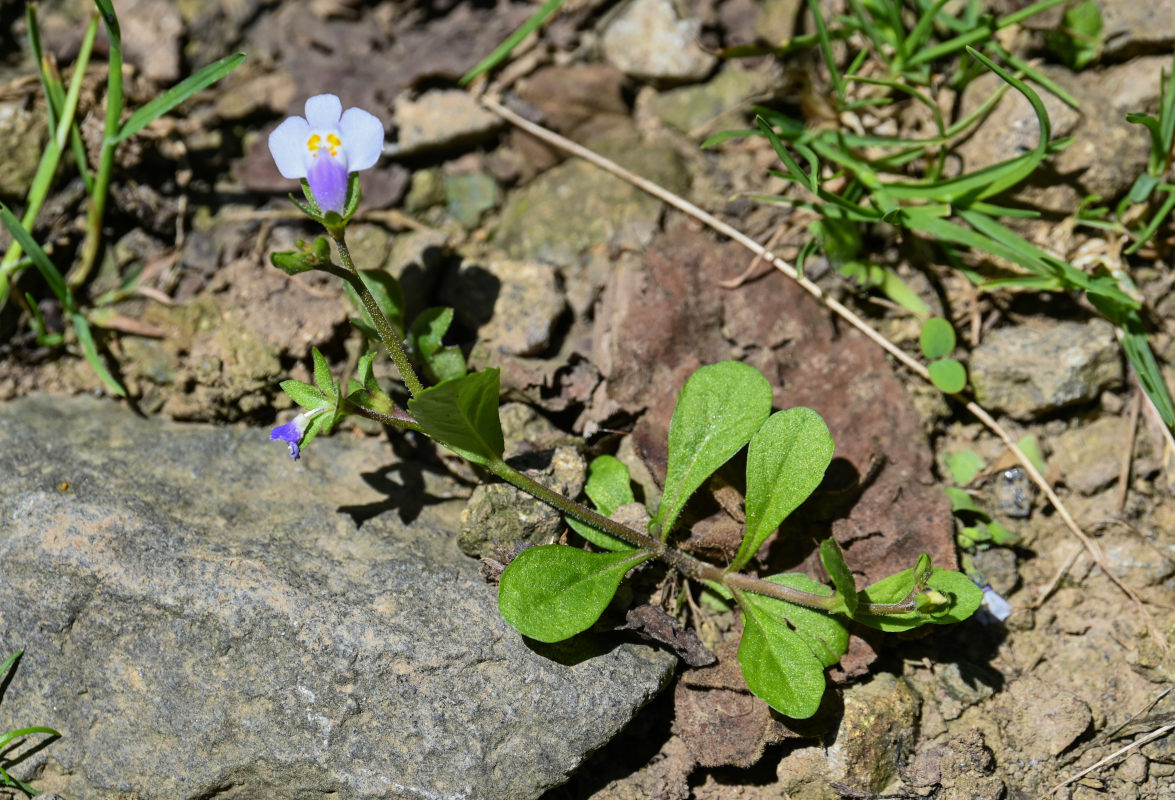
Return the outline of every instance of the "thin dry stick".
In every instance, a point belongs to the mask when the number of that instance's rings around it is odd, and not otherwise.
[[[847,307],[827,295],[821,287],[799,274],[790,264],[775,255],[741,232],[681,197],[578,144],[524,118],[510,110],[493,97],[486,95],[478,99],[484,106],[515,126],[622,179],[691,216],[764,258],[831,310],[915,373],[933,385],[926,367],[886,339]],[[1100,546],[1081,529],[1049,484],[1004,428],[984,409],[961,395],[952,395],[986,426],[997,435],[1054,507],[1066,525],[1088,551],[1098,566],[1116,586],[1126,594],[1144,616],[1148,630],[1164,652],[1168,652],[1169,645],[1142,604],[1139,596],[1109,569]]]
[[[1123,512],[1128,492],[1134,451],[1134,447],[1139,419],[1143,392],[1140,386],[1135,385],[1132,398],[1130,404],[1129,419],[1127,427],[1126,446],[1123,453],[1118,484],[1116,492],[1115,507],[1120,515]]]
[[[718,285],[728,289],[734,289],[738,288],[751,279],[764,259],[763,253],[768,252],[781,240],[787,229],[786,224],[780,224],[768,239],[763,248],[763,252],[756,253],[747,267],[742,273],[734,278],[717,281]]]
[[[1115,752],[1050,789],[1047,794],[1051,795],[1060,789],[1073,783],[1112,761],[1121,755],[1148,742],[1161,737],[1175,729],[1175,724],[1170,724],[1157,729]]]

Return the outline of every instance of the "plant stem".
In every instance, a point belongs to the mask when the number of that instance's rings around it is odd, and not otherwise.
[[[342,230],[328,230],[338,249],[341,260],[348,271],[354,276],[354,280],[348,279],[359,295],[382,340],[397,367],[410,394],[414,397],[424,390],[403,348],[398,334],[378,305],[354,264],[345,241],[345,236]]]
[[[385,414],[350,401],[344,398],[343,402],[348,413],[352,413],[384,424],[402,429],[423,432],[419,424],[409,413],[396,406],[392,407],[392,413]]]
[[[503,461],[499,460],[486,465],[492,473],[538,499],[583,522],[606,532],[652,554],[670,565],[689,578],[721,584],[737,589],[758,593],[803,606],[828,611],[838,603],[837,595],[822,595],[806,592],[740,573],[726,573],[721,568],[692,557],[657,538],[612,520],[546,487],[514,469]]]

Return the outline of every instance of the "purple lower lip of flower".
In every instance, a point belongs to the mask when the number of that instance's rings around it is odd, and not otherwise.
[[[347,193],[348,175],[346,167],[327,155],[321,155],[315,159],[307,174],[307,180],[316,202],[323,211],[333,211],[342,214]]]
[[[292,459],[296,461],[300,459],[300,451],[299,444],[310,422],[310,417],[325,409],[320,408],[312,411],[301,413],[288,422],[272,429],[270,439],[276,441],[282,441],[288,444]]]

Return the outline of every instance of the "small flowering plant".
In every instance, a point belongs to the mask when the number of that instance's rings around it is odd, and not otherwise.
[[[283,175],[302,180],[307,202],[291,199],[309,216],[325,226],[328,237],[300,243],[297,251],[272,254],[271,263],[291,275],[315,269],[341,277],[361,310],[354,326],[388,351],[408,392],[403,408],[374,379],[374,351],[359,359],[356,376],[335,383],[323,354],[313,350],[314,385],[288,379],[281,386],[304,411],[272,431],[271,438],[286,443],[294,460],[314,437],[349,415],[361,415],[397,429],[415,431],[563,513],[569,526],[590,548],[553,544],[524,549],[501,573],[498,600],[501,616],[525,636],[545,643],[565,640],[594,626],[628,573],[645,562],[658,559],[743,611],[744,631],[737,656],[749,689],[783,714],[804,719],[817,711],[826,686],[824,672],[847,652],[851,624],[891,631],[962,621],[976,611],[983,597],[981,589],[957,571],[934,567],[924,553],[912,567],[859,590],[836,541],[826,540],[818,550],[832,587],[797,572],[763,577],[744,572],[764,543],[821,483],[835,447],[823,419],[810,408],[792,408],[772,413],[772,387],[758,369],[734,360],[700,367],[680,391],[669,432],[667,472],[661,501],[647,526],[624,523],[616,512],[635,501],[628,470],[615,456],[600,456],[591,463],[585,491],[594,508],[555,492],[507,464],[498,409],[500,382],[497,368],[469,373],[459,349],[442,344],[453,315],[452,309],[428,309],[405,328],[404,304],[396,282],[386,273],[356,269],[347,246],[344,231],[359,202],[357,171],[375,165],[382,145],[383,128],[373,116],[355,108],[342,113],[342,104],[333,95],[318,95],[306,103],[306,116],[287,119],[270,135],[270,148]],[[738,551],[725,567],[704,562],[677,548],[679,523],[686,504],[726,462],[746,449],[745,533]],[[342,265],[332,260],[331,241]],[[416,370],[433,384],[425,387]]]

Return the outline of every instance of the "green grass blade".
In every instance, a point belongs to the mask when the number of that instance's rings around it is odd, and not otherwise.
[[[115,378],[109,372],[99,354],[88,321],[79,311],[69,315],[73,324],[85,357],[94,371],[110,390],[119,396],[123,397],[127,396],[127,392]]]
[[[1168,184],[1161,184],[1158,189],[1168,194],[1159,208],[1149,221],[1136,234],[1136,241],[1124,251],[1128,254],[1133,254],[1148,242],[1154,235],[1159,227],[1175,207],[1175,186]]]
[[[146,104],[133,113],[121,127],[111,141],[115,143],[122,141],[138,132],[156,119],[164,115],[189,98],[227,75],[245,60],[245,53],[237,53],[221,59],[205,67]]]
[[[839,102],[843,104],[845,100],[845,83],[844,78],[836,64],[836,59],[832,49],[832,42],[818,0],[808,0],[808,5],[813,18],[821,53],[832,80]]]
[[[44,93],[49,101],[47,105],[48,127],[49,137],[54,138],[60,109],[64,101],[64,90],[58,76],[50,71],[48,62],[45,58],[41,41],[37,14],[39,2],[27,2],[26,7],[26,19],[27,35],[30,51],[39,68],[39,75]]]
[[[113,46],[117,46],[121,51],[121,29],[113,5],[112,0],[95,0],[95,4],[102,16]]]
[[[44,726],[34,726],[23,728],[10,731],[0,737],[0,749],[15,739],[24,736],[36,734],[43,734],[60,737],[62,735],[55,730]]]
[[[67,312],[75,312],[76,308],[72,295],[59,271],[32,236],[21,224],[6,205],[0,202],[0,221],[9,231],[15,240],[30,257],[49,285],[54,294]]]
[[[999,19],[971,29],[937,46],[926,48],[911,57],[908,66],[929,62],[944,56],[952,54],[964,48],[987,40],[998,30],[1020,22],[1036,14],[1070,0],[1043,0]]]
[[[929,40],[933,24],[939,13],[949,0],[937,0],[935,4],[921,14],[916,24],[902,41],[901,54],[903,62],[908,62],[914,54],[926,44]]]
[[[1075,98],[1042,72],[998,45],[993,47],[993,51],[997,54],[1017,71],[1043,88],[1074,109],[1080,110],[1079,104]]]
[[[518,44],[529,35],[538,29],[562,4],[565,0],[547,0],[534,14],[485,58],[459,80],[459,85],[464,86],[468,84],[480,75],[493,68],[506,59]]]

